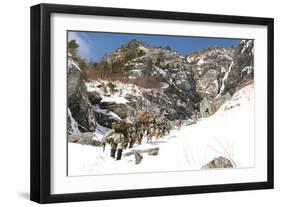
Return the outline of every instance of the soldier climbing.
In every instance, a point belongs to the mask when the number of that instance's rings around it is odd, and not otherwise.
[[[166,133],[170,134],[171,125],[169,120],[164,117],[158,117],[156,118],[151,114],[147,112],[140,112],[135,120],[131,123],[124,120],[117,121],[112,124],[112,130],[105,135],[102,140],[103,150],[105,150],[106,143],[110,145],[111,147],[110,151],[110,155],[112,158],[116,158],[116,160],[122,160],[122,153],[124,149],[134,147],[135,144],[142,145],[142,140],[145,135],[147,136],[147,142],[152,142],[152,138],[158,139],[166,135]]]

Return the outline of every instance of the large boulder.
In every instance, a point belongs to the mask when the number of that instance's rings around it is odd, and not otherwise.
[[[101,125],[108,128],[112,128],[112,123],[113,123],[120,120],[121,119],[118,115],[111,111],[107,109],[105,109],[95,108],[95,117],[97,122]]]
[[[97,92],[95,91],[91,92],[89,92],[87,93],[89,100],[93,106],[94,105],[95,105],[100,103],[102,99],[101,95]]]
[[[100,102],[99,105],[101,109],[106,109],[111,111],[116,114],[122,119],[124,119],[135,113],[134,112],[133,109],[128,105],[123,103],[109,102]]]
[[[94,133],[90,132],[83,132],[85,133],[73,134],[68,136],[68,140],[69,142],[81,144],[86,145],[101,146],[102,144],[102,142],[98,139],[96,137]]]
[[[211,161],[205,165],[201,167],[203,168],[201,169],[205,169],[220,168],[233,168],[233,165],[230,160],[224,157],[220,156],[221,157],[215,158]]]

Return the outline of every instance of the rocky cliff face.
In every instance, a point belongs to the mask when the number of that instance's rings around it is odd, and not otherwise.
[[[71,134],[80,132],[95,131],[95,120],[93,108],[86,89],[85,83],[82,72],[77,64],[72,58],[70,53],[68,56],[67,85],[67,90],[68,112],[68,133]]]
[[[233,70],[230,72],[228,80],[226,80],[226,90],[229,89],[232,94],[237,91],[237,87],[242,87],[249,82],[253,80],[254,76],[254,41],[252,40],[242,40],[238,46],[235,49],[233,57]]]
[[[154,48],[137,40],[133,40],[109,54],[91,70],[101,67],[104,74],[103,78],[98,78],[94,77],[94,80],[84,80],[78,66],[70,57],[68,68],[68,104],[73,118],[77,123],[78,127],[82,132],[94,130],[96,121],[102,126],[110,128],[113,122],[120,119],[129,119],[135,116],[137,111],[147,111],[156,115],[161,115],[165,116],[171,120],[180,119],[188,119],[193,115],[204,116],[208,116],[213,113],[241,87],[253,81],[254,68],[253,61],[253,54],[254,44],[253,40],[242,40],[239,45],[229,48],[222,48],[212,47],[196,52],[190,54],[185,57],[173,51],[167,47]]]
[[[194,73],[194,78],[196,82],[196,91],[201,98],[207,97],[214,98],[222,91],[220,90],[223,84],[223,79],[227,73],[230,68],[233,58],[234,49],[228,48],[227,49],[223,48],[214,48],[213,47],[188,55],[186,59],[190,64]]]
[[[236,92],[238,88],[242,87],[252,80],[253,82],[253,74],[254,70],[253,61],[253,49],[254,47],[253,40],[242,40],[239,45],[231,48],[219,48],[211,47],[201,51],[188,55],[187,60],[191,65],[193,71],[196,84],[196,91],[200,97],[199,107],[200,115],[207,116],[213,113],[228,99]]]

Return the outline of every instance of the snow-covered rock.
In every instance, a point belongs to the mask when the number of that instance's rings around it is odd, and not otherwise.
[[[95,134],[91,132],[83,132],[85,133],[73,134],[68,136],[68,142],[80,144],[84,145],[101,146],[102,144],[100,139],[95,136]]]
[[[203,167],[202,165],[202,169],[206,169],[219,168],[233,168],[233,165],[230,160],[222,156],[221,156],[217,158],[215,158],[211,161],[205,165]]]
[[[107,109],[101,109],[98,105],[94,107],[95,115],[97,122],[101,125],[105,127],[110,128],[112,127],[112,123],[122,119],[118,116],[118,115],[111,111]]]

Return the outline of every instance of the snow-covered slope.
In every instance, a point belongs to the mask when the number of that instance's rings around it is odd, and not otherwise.
[[[142,94],[139,87],[133,84],[126,84],[119,81],[115,81],[114,83],[115,87],[115,91],[110,91],[110,90],[107,86],[107,85],[109,81],[101,80],[97,80],[90,82],[86,82],[87,91],[90,92],[98,92],[102,98],[101,102],[113,102],[126,104],[129,101],[124,97],[128,94],[133,94],[139,96],[143,95]]]
[[[207,118],[198,121],[197,124],[182,127],[180,130],[176,129],[162,139],[154,141],[153,143],[146,143],[124,151],[122,160],[116,161],[109,156],[110,147],[108,145],[105,151],[100,147],[85,146],[73,143],[68,144],[69,158],[68,156],[69,175],[84,175],[125,173],[170,171],[191,170],[199,170],[206,164],[215,158],[222,156],[230,160],[234,167],[242,168],[243,167],[252,167],[254,164],[254,86],[251,84],[241,89],[213,115]],[[159,154],[154,156],[143,154],[144,158],[140,164],[136,165],[134,155],[130,155],[132,150],[152,148],[153,147],[160,147]]]
[[[252,84],[243,88],[234,94],[232,98],[222,106],[214,115],[204,119],[196,124],[186,127],[180,131],[179,136],[182,141],[182,149],[185,153],[185,158],[189,166],[194,169],[197,169],[201,167],[212,159],[216,157],[222,156],[229,159],[235,167],[252,167],[254,164],[254,86]]]

